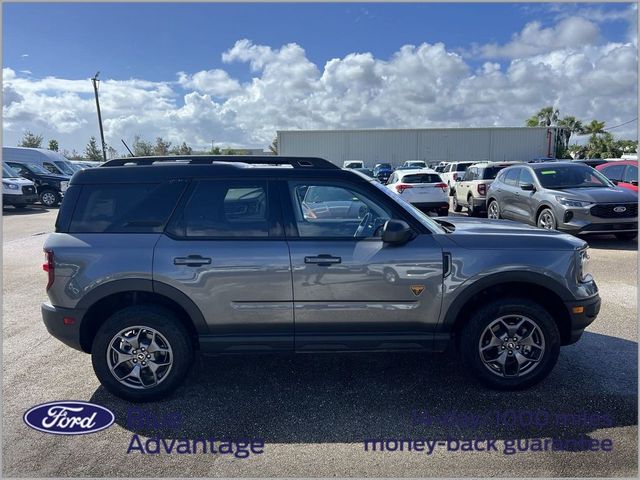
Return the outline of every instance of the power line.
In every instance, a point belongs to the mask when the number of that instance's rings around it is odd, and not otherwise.
[[[603,129],[604,131],[608,131],[625,125],[633,122],[638,120],[638,117],[636,117],[636,118],[615,126]]]

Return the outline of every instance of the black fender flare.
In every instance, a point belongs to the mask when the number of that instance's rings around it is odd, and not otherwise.
[[[449,307],[441,323],[439,330],[450,331],[457,319],[464,305],[474,296],[482,291],[494,286],[512,283],[529,283],[544,288],[552,293],[557,295],[563,303],[575,301],[575,297],[569,289],[554,279],[541,273],[536,272],[518,271],[502,272],[492,274],[474,281],[471,285],[467,286],[453,301]]]

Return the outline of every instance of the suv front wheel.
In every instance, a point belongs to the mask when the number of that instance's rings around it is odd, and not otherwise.
[[[115,395],[124,399],[137,402],[156,400],[169,395],[184,380],[193,360],[193,347],[188,334],[181,322],[170,310],[154,305],[142,305],[129,307],[117,312],[107,319],[97,332],[92,349],[92,361],[95,373],[104,387]]]
[[[460,338],[460,349],[464,365],[483,383],[491,388],[501,390],[513,390],[526,388],[539,382],[547,376],[557,362],[560,348],[560,337],[557,325],[547,310],[540,305],[530,300],[522,298],[509,298],[490,303],[476,312],[462,330]]]

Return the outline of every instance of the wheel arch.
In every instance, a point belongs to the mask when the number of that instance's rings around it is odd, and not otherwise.
[[[80,344],[83,351],[90,353],[95,335],[100,327],[107,318],[116,312],[132,305],[150,304],[163,306],[173,312],[180,320],[187,330],[195,348],[199,348],[198,341],[199,335],[206,334],[208,330],[206,322],[200,310],[191,299],[175,288],[160,282],[155,282],[149,279],[128,279],[111,281],[92,290],[78,303],[77,308],[85,310],[80,327]]]
[[[449,333],[453,336],[456,346],[459,339],[459,333],[469,320],[474,311],[483,303],[499,298],[514,297],[522,297],[537,302],[547,310],[555,321],[561,336],[562,345],[569,343],[571,332],[571,317],[565,302],[575,301],[575,299],[569,290],[561,284],[542,274],[531,272],[507,272],[500,274],[495,274],[476,281],[465,289],[450,305],[442,322],[442,330]]]

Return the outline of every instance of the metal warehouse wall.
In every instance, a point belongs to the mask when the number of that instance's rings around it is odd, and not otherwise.
[[[542,157],[547,157],[549,146],[548,132],[551,131],[551,156],[554,156],[554,129],[515,127],[511,128],[453,128],[449,129],[353,130],[278,131],[278,155],[313,156],[324,158],[340,165],[347,160],[363,160],[367,166],[372,167],[374,163],[387,162],[398,165],[407,160],[442,161],[464,160],[481,161],[529,160]]]

